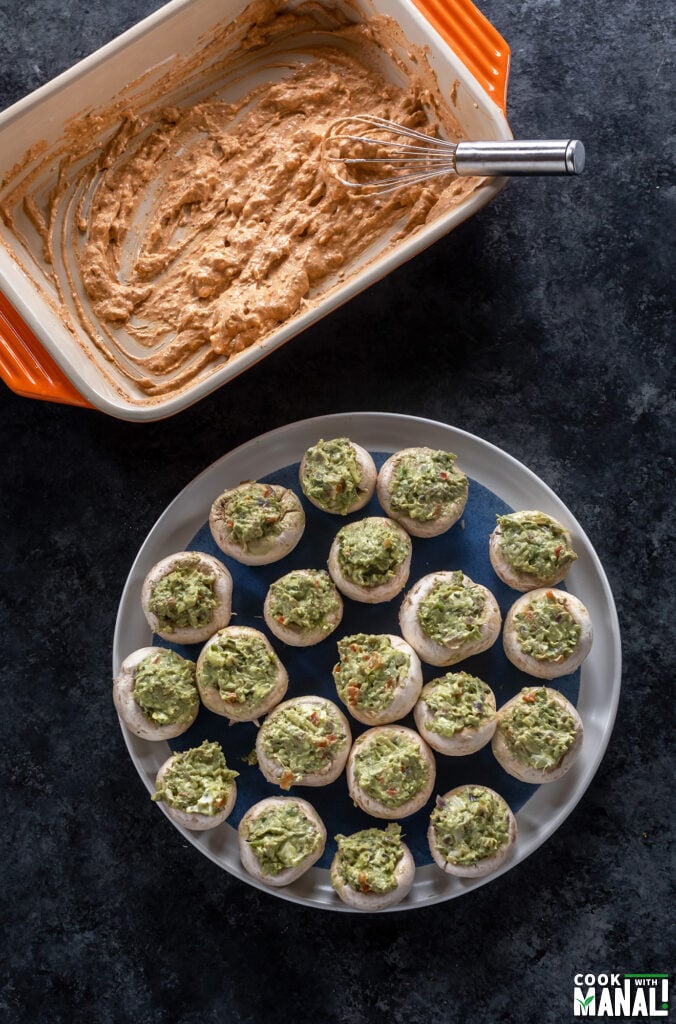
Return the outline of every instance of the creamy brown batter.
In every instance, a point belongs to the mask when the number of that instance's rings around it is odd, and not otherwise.
[[[357,25],[310,2],[291,12],[271,2],[255,5],[196,57],[191,67],[174,68],[156,87],[162,99],[139,110],[117,103],[108,112],[71,125],[57,175],[48,192],[35,186],[41,175],[34,172],[8,192],[0,208],[6,223],[15,228],[18,205],[41,238],[43,258],[63,304],[98,349],[129,379],[131,395],[159,396],[182,388],[235,354],[264,338],[349,274],[350,264],[380,240],[384,246],[408,233],[477,186],[477,181],[444,179],[381,197],[366,197],[337,184],[321,161],[321,141],[333,120],[355,113],[373,113],[411,126],[425,126],[431,118],[443,116],[445,134],[458,138],[459,130],[422,78],[409,76],[405,86],[393,85],[381,71],[387,52],[387,18]],[[269,80],[227,103],[222,97],[224,79],[245,84],[254,57],[256,69],[270,68]],[[236,51],[225,61],[214,63],[213,52],[236,36]],[[181,94],[179,80],[188,81],[187,97]]]

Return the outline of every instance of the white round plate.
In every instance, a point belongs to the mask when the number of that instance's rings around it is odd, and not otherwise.
[[[129,653],[153,642],[140,605],[141,585],[152,565],[168,554],[185,549],[206,521],[212,501],[225,489],[247,479],[259,479],[299,461],[306,449],[320,438],[348,436],[373,452],[390,453],[405,447],[424,446],[453,451],[463,472],[513,509],[537,509],[555,516],[571,530],[578,557],[565,582],[570,590],[588,607],[595,630],[592,652],[581,668],[577,706],[584,724],[585,736],[580,758],[561,780],[535,788],[517,812],[518,841],[507,859],[497,871],[483,879],[459,879],[443,873],[433,864],[418,866],[411,894],[392,910],[405,910],[451,899],[486,883],[528,857],[558,828],[579,801],[596,772],[610,738],[619,698],[621,675],[621,652],[618,620],[608,581],[593,547],[571,513],[546,484],[511,456],[474,435],[438,422],[391,413],[334,414],[294,423],[257,437],[219,459],[182,490],[157,521],[142,546],[128,576],[119,607],[113,645],[113,674]],[[226,823],[208,832],[194,833],[175,825],[185,838],[206,856],[239,879],[291,902],[339,911],[349,910],[332,891],[327,868],[315,867],[290,887],[273,889],[260,884],[244,871],[239,861],[236,829]],[[154,792],[156,771],[171,752],[168,744],[140,740],[121,725],[130,755],[149,793]],[[312,792],[302,790],[301,795],[312,800]],[[335,530],[344,522],[337,516]]]

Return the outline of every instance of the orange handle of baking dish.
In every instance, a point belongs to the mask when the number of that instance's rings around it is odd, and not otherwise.
[[[492,25],[470,0],[413,0],[414,4],[459,57],[497,106],[506,114],[506,98],[510,53],[508,45]],[[80,394],[0,291],[0,376],[13,391],[22,396],[85,407],[93,407]]]
[[[506,116],[506,100],[510,58],[510,47],[493,26],[470,0],[413,0],[414,4],[459,57],[493,101]]]
[[[88,407],[93,407],[77,390],[44,348],[4,295],[0,291],[0,375],[11,390],[22,396],[60,403]]]

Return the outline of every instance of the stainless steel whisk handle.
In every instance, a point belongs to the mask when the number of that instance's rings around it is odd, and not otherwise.
[[[585,167],[585,152],[583,144],[578,140],[507,140],[503,141],[458,142],[455,153],[455,170],[458,175],[469,176],[568,175],[579,175]]]

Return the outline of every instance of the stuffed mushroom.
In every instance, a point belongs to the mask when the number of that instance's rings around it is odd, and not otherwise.
[[[243,816],[238,829],[238,836],[240,859],[246,871],[253,877],[271,886],[278,887],[290,884],[301,876],[322,856],[326,842],[326,829],[320,817],[310,803],[299,798],[285,797],[269,797],[253,805]]]
[[[361,633],[343,637],[338,641],[339,663],[333,668],[333,677],[339,697],[355,719],[365,724],[374,726],[393,722],[404,717],[413,707],[422,690],[422,669],[417,653],[401,638],[393,634],[371,635]]]
[[[201,643],[219,629],[227,625],[231,617],[232,579],[226,567],[214,557],[203,552],[185,551],[167,556],[154,566],[147,575],[142,587],[141,602],[146,619],[153,632],[162,638],[180,644]]]
[[[348,790],[353,801],[368,814],[381,819],[399,819],[413,814],[425,804],[433,791],[436,773],[436,764],[431,750],[416,731],[400,725],[374,727],[363,734],[354,742],[347,764]]]
[[[172,755],[159,769],[156,779],[156,791],[152,797],[153,801],[162,802],[169,817],[178,824],[190,830],[201,831],[216,827],[226,820],[234,807],[237,795],[236,779],[239,773],[228,769],[222,749],[218,743],[205,740],[200,746]]]
[[[338,848],[331,865],[330,873],[331,883],[339,898],[350,907],[366,911],[379,911],[399,903],[408,895],[414,881],[415,864],[408,846],[402,841],[400,825],[390,823],[385,829],[369,828],[348,836],[340,835],[335,837]]]
[[[213,538],[222,551],[242,564],[251,565],[269,564],[286,556],[300,542],[305,526],[305,516],[300,500],[292,490],[279,485],[248,481],[225,491],[213,502],[210,513],[209,524]]]
[[[309,501],[318,508],[329,513],[344,515],[357,511],[365,506],[374,494],[376,482],[376,469],[372,457],[364,448],[345,437],[326,440],[320,440],[306,451],[300,464],[299,477],[302,490]]]
[[[303,647],[315,645],[330,635],[340,623],[343,613],[343,602],[338,590],[325,570],[299,569],[292,571],[271,584],[264,603],[263,611],[265,622],[276,637],[292,647]]]
[[[593,635],[592,623],[587,609],[578,598],[562,590],[540,589],[526,593],[516,601],[507,614],[503,632],[503,643],[506,656],[519,669],[537,678],[552,679],[572,673],[581,665],[591,650]]]
[[[477,751],[490,742],[496,727],[496,701],[492,690],[484,681],[466,672],[449,673],[425,685],[414,709],[414,718],[419,732],[431,747],[442,754],[453,756],[463,756]]]
[[[564,579],[577,556],[573,548],[571,533],[554,517],[538,511],[520,511],[504,515],[497,515],[497,526],[489,538],[489,556],[495,572],[503,582],[514,589],[524,592],[544,587],[553,587]]]
[[[197,689],[195,664],[172,650],[158,647],[146,647],[133,652],[122,663],[113,685],[113,700],[119,715],[131,732],[144,739],[158,741],[173,738],[185,732],[194,722],[199,710],[199,694]]]
[[[233,721],[254,721],[269,711],[284,698],[288,685],[288,674],[266,636],[258,630],[244,626],[230,626],[219,631],[206,642],[197,661],[196,676],[202,703],[210,710]]]
[[[515,817],[505,800],[490,788],[478,785],[462,785],[437,798],[437,804],[431,816],[428,837],[431,854],[436,864],[445,872],[460,877],[480,877],[495,871],[505,859],[516,841],[517,829]]]
[[[356,601],[371,604],[389,601],[401,591],[407,582],[410,571],[412,548],[410,537],[397,523],[384,517],[370,517],[346,525],[338,533],[330,549],[328,564],[329,573],[340,591],[346,596]]]
[[[526,688],[499,709],[496,729],[492,741],[493,754],[506,772],[524,782],[537,784],[556,781],[568,771],[579,755],[583,740],[583,723],[575,707],[557,690],[544,686]]]
[[[473,581],[460,571],[432,573],[419,580],[407,594],[400,611],[399,618],[402,634],[424,662],[438,666],[452,665],[490,648],[498,638],[501,625],[501,615],[496,599],[486,587]]]
[[[315,787],[327,785],[336,780],[343,770],[349,753],[352,737],[347,719],[334,703],[323,697],[309,695],[291,699],[280,704],[268,715],[258,732],[256,743],[256,753],[259,767],[267,780],[285,790],[295,785]]]
[[[389,458],[383,465],[378,475],[377,488],[379,502],[389,517],[400,523],[408,533],[418,537],[434,537],[446,532],[462,515],[468,498],[468,479],[455,465],[456,457],[453,453],[425,447],[402,449]]]

